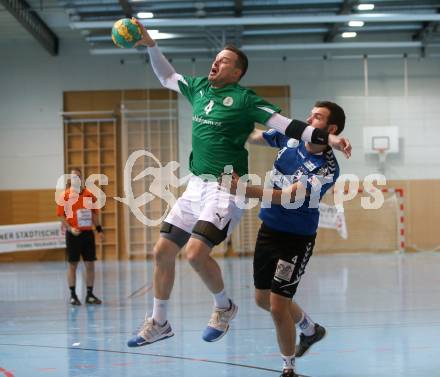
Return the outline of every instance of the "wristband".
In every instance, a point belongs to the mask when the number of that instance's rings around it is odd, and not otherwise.
[[[102,233],[103,231],[103,229],[101,225],[96,225],[95,228],[98,233]]]
[[[293,138],[297,140],[301,140],[301,136],[305,129],[307,128],[308,124],[304,122],[297,120],[293,119],[289,125],[287,127],[285,131],[285,135],[290,138]]]
[[[329,136],[328,132],[325,131],[317,128],[315,128],[312,134],[311,141],[311,142],[315,144],[326,145],[328,144],[328,140]]]

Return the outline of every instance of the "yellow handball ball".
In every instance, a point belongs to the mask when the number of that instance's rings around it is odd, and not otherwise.
[[[127,18],[123,18],[115,22],[112,28],[112,39],[115,45],[122,48],[132,48],[142,37],[141,31],[138,25],[131,19]]]

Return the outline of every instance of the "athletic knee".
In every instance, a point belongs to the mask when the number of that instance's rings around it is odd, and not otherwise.
[[[275,322],[279,322],[281,323],[285,322],[286,317],[287,318],[290,318],[288,310],[278,307],[271,306],[271,309],[270,309],[272,317]]]
[[[176,255],[177,254],[173,251],[169,250],[164,244],[159,242],[155,246],[153,250],[153,255],[155,263],[161,265],[165,265],[169,264],[174,263]]]
[[[291,318],[289,310],[290,302],[290,301],[284,298],[274,298],[272,295],[270,302],[270,308],[271,314],[274,320],[278,322],[286,321],[284,320],[287,318]]]
[[[270,303],[269,298],[265,296],[260,294],[256,294],[255,297],[255,302],[257,306],[267,311],[270,311]]]
[[[260,297],[256,296],[255,297],[255,302],[257,306],[263,309],[267,308],[266,307],[265,303]]]
[[[194,247],[187,247],[186,254],[187,259],[190,264],[194,267],[196,267],[202,264],[203,264],[204,260],[207,254],[198,247],[192,246]]]

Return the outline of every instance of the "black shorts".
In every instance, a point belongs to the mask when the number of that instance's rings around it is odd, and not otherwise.
[[[275,231],[263,223],[260,227],[256,243],[253,266],[254,270],[254,284],[256,289],[271,289],[271,291],[282,296],[292,298],[295,294],[302,275],[304,274],[305,268],[311,256],[315,242],[316,234],[309,236],[296,235],[291,233]]]
[[[96,261],[96,253],[94,233],[92,230],[87,230],[81,232],[77,237],[68,231],[66,231],[66,246],[67,258],[69,262],[79,262],[81,256],[84,261]]]

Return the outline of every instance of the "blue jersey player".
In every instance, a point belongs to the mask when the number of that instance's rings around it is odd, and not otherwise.
[[[292,299],[296,292],[298,285],[313,251],[319,219],[319,201],[325,193],[335,182],[339,174],[339,167],[331,148],[289,138],[275,130],[263,131],[255,129],[248,139],[250,143],[271,146],[280,149],[270,174],[270,181],[266,188],[251,186],[242,187],[248,198],[258,198],[264,200],[259,215],[262,222],[257,238],[254,256],[254,274],[255,296],[257,305],[271,313],[276,328],[277,338],[283,362],[283,370],[282,377],[296,377],[295,368],[295,356],[300,357],[315,343],[325,336],[326,329],[313,321]],[[345,117],[343,109],[336,104],[328,101],[320,101],[315,104],[307,121],[309,125],[337,135],[344,129]],[[235,193],[238,185],[242,183],[234,172],[230,190]],[[296,334],[296,323],[301,330],[299,346],[295,346]]]

